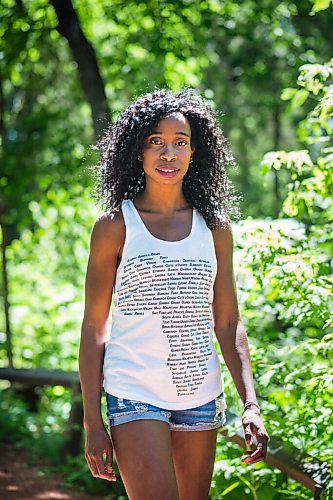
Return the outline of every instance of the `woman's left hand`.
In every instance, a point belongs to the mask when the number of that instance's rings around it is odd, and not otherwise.
[[[247,464],[253,464],[260,461],[265,459],[267,451],[267,446],[269,438],[266,430],[261,418],[259,414],[256,410],[246,409],[243,414],[242,419],[242,424],[244,429],[245,439],[246,445],[250,447],[254,444],[253,437],[255,437],[257,441],[256,447],[249,451],[244,451],[242,461]]]

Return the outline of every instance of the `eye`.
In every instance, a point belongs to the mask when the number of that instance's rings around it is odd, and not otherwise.
[[[176,143],[181,146],[186,146],[188,144],[186,140],[180,139],[182,140],[180,140]],[[180,144],[181,143],[183,144]]]
[[[154,137],[150,139],[149,142],[149,143],[154,144],[158,144],[162,141],[158,138],[156,137]]]

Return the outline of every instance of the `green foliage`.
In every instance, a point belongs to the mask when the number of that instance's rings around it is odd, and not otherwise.
[[[214,473],[209,497],[213,500],[220,500],[225,498],[228,500],[277,500],[308,499],[312,498],[311,492],[290,479],[284,474],[276,470],[269,467],[264,463],[259,463],[251,467],[247,466],[240,461],[240,450],[238,446],[219,437],[217,447],[217,454],[214,469]]]
[[[306,150],[289,152],[281,151],[268,153],[262,161],[262,171],[265,176],[272,170],[289,169],[291,181],[288,186],[288,194],[282,206],[279,219],[271,221],[246,220],[235,228],[236,244],[235,258],[241,308],[250,337],[253,368],[259,396],[263,398],[261,404],[268,432],[278,436],[319,459],[327,461],[333,469],[333,448],[331,439],[333,428],[332,390],[333,372],[329,358],[333,338],[332,305],[332,271],[330,264],[333,247],[328,221],[332,220],[332,135],[332,102],[326,97],[332,93],[331,75],[332,61],[326,66],[302,67],[300,81],[304,84],[309,98],[317,95],[318,103],[301,124],[299,130],[304,140],[304,129],[309,135],[306,142],[310,148]],[[237,464],[228,477],[229,455],[227,460],[222,461],[220,472],[216,471],[214,481],[220,481],[216,498],[237,496],[242,491],[243,498],[311,498],[296,485],[276,484],[279,476],[261,466],[247,471]],[[231,401],[238,398],[229,377],[227,383]],[[314,84],[316,79],[320,80],[324,74],[325,85]],[[239,405],[232,403],[231,408],[239,412]],[[290,92],[288,97],[294,100],[295,93]],[[321,135],[315,132],[319,123]],[[246,497],[244,483],[249,490]],[[327,491],[324,498],[329,497],[331,492]],[[260,492],[262,484],[265,490]]]
[[[83,317],[84,278],[89,252],[89,235],[97,210],[92,204],[91,199],[82,186],[72,185],[70,192],[63,189],[47,191],[45,199],[41,203],[31,202],[29,207],[34,225],[34,231],[28,229],[24,230],[20,239],[14,240],[7,251],[9,278],[9,298],[11,305],[14,353],[14,363],[16,367],[38,367],[73,370],[77,369],[78,344],[80,332],[80,323]]]
[[[268,427],[272,433],[280,432],[298,447],[314,451],[316,456],[325,458],[333,453],[329,430],[331,426],[332,411],[330,401],[332,396],[330,380],[332,375],[328,357],[329,343],[332,339],[331,330],[331,300],[332,278],[328,276],[329,268],[321,251],[309,243],[309,239],[303,227],[285,219],[273,222],[261,223],[261,228],[256,220],[255,228],[246,223],[239,229],[243,232],[236,237],[247,244],[237,249],[236,256],[238,263],[239,289],[240,301],[251,340],[253,364],[259,393],[267,399],[262,406],[266,408]],[[304,427],[304,417],[308,425]]]
[[[14,2],[6,1],[2,9],[0,24],[0,67],[1,115],[2,121],[0,157],[1,165],[0,181],[1,191],[0,205],[2,222],[10,227],[8,238],[18,237],[23,229],[32,226],[31,212],[28,207],[30,202],[43,200],[48,189],[66,188],[73,180],[84,183],[84,178],[79,176],[84,151],[90,141],[91,131],[89,108],[82,100],[82,94],[68,48],[65,42],[53,28],[56,21],[53,7],[47,2],[24,2],[21,8]]]
[[[106,481],[93,478],[84,457],[83,441],[82,439],[81,453],[76,457],[61,457],[61,447],[63,443],[63,437],[70,409],[71,399],[71,391],[60,386],[38,388],[37,394],[38,398],[38,407],[36,412],[30,412],[25,402],[11,389],[6,387],[3,381],[1,381],[0,402],[0,441],[13,444],[18,447],[29,450],[28,463],[43,463],[43,473],[61,473],[64,478],[64,485],[70,488],[86,491],[101,498],[122,500],[126,499],[125,489],[119,475],[116,463],[115,468],[118,480],[110,486]],[[105,404],[102,408],[105,412]]]
[[[73,2],[84,32],[95,50],[113,119],[134,95],[158,86],[167,86],[175,90],[186,84],[195,88],[209,99],[212,105],[224,113],[222,125],[231,141],[239,167],[234,175],[240,190],[245,193],[243,212],[257,216],[273,214],[276,202],[273,191],[274,176],[267,176],[263,182],[258,169],[258,160],[269,149],[281,147],[277,136],[290,148],[299,147],[294,132],[294,123],[303,112],[290,111],[286,103],[279,100],[280,91],[296,79],[298,65],[314,63],[315,52],[325,57],[330,53],[330,17],[321,12],[310,18],[311,3],[305,2],[300,6],[290,1],[252,2],[184,0],[176,2],[151,0],[147,2],[95,1],[86,0]],[[56,190],[76,182],[84,151],[92,137],[91,112],[84,99],[76,67],[66,41],[57,31],[57,19],[53,6],[46,0],[17,3],[7,0],[3,2],[0,24],[0,64],[4,127],[0,182],[6,222],[11,225],[13,236],[18,237],[21,230],[31,224],[29,202],[42,200],[49,188]],[[282,177],[279,189],[283,197],[286,175]],[[263,193],[259,205],[257,198],[258,189]]]
[[[67,457],[65,461],[62,465],[57,465],[56,470],[65,475],[65,484],[67,487],[76,489],[79,487],[99,498],[103,498],[111,500],[127,500],[126,490],[120,477],[119,471],[116,462],[114,464],[114,469],[117,477],[117,481],[110,484],[106,480],[94,478],[91,473],[85,460],[83,450],[82,453],[76,457]]]
[[[32,461],[41,458],[45,458],[50,461],[54,461],[59,460],[60,447],[63,441],[62,435],[64,431],[66,419],[68,418],[70,407],[70,390],[61,390],[56,386],[52,388],[40,389],[36,390],[37,402],[38,400],[36,412],[29,411],[27,405],[17,393],[16,391],[9,388],[2,388],[0,395],[0,440],[3,442],[13,442],[18,446],[29,449],[30,453],[29,457]],[[3,380],[0,385],[4,385]]]
[[[328,1],[313,0],[312,18],[308,18],[311,5],[289,2],[241,2],[200,1],[127,3],[83,0],[75,3],[83,28],[95,48],[106,85],[106,91],[114,119],[132,96],[162,84],[176,89],[185,84],[193,86],[211,100],[212,105],[227,112],[222,121],[240,166],[236,186],[245,193],[245,211],[255,216],[273,214],[273,179],[278,179],[282,206],[277,220],[248,219],[235,226],[235,259],[241,312],[249,334],[256,385],[268,431],[332,465],[332,371],[328,358],[332,344],[331,258],[333,247],[328,224],[332,221],[332,87],[333,61],[324,62],[330,55],[331,18],[320,11],[328,7]],[[83,154],[92,137],[89,106],[85,103],[67,43],[56,31],[56,14],[47,0],[24,2],[24,9],[17,8],[17,3],[5,0],[0,25],[1,75],[0,84],[4,102],[0,184],[2,217],[11,230],[7,251],[11,313],[15,366],[76,369],[80,325],[83,314],[84,277],[88,256],[89,234],[97,211],[92,203],[87,179],[81,174]],[[33,457],[44,456],[57,463],[69,406],[69,391],[59,387],[41,390],[37,414],[33,415],[9,389],[2,392],[0,403],[0,438],[13,440],[30,449]],[[310,492],[263,463],[248,467],[240,462],[241,450],[220,437],[210,498],[278,499],[311,498]],[[62,465],[70,485],[80,485],[102,496],[106,484],[91,477],[83,455]],[[228,406],[238,414],[241,410],[240,399],[227,373]],[[0,332],[1,364],[5,364],[3,323]],[[119,481],[114,490],[120,499],[124,492]],[[296,79],[297,88],[288,86]],[[260,166],[257,160],[266,152]]]

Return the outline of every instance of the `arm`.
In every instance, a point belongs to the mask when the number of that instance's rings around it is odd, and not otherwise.
[[[85,449],[86,458],[93,476],[115,481],[115,477],[112,467],[112,447],[110,439],[105,429],[101,413],[101,394],[102,372],[104,353],[104,348],[107,335],[107,324],[111,302],[120,245],[120,226],[118,217],[112,220],[104,214],[95,223],[91,234],[90,250],[85,283],[85,305],[84,316],[81,329],[81,338],[79,356],[79,368],[84,410],[84,425],[86,438]],[[103,461],[104,452],[106,456],[106,465]]]
[[[259,414],[259,408],[256,397],[253,380],[247,335],[239,314],[235,281],[233,269],[233,241],[231,228],[227,229],[218,229],[213,232],[217,262],[217,274],[214,285],[214,293],[213,310],[216,336],[220,346],[222,354],[236,387],[245,407],[242,420],[245,433],[245,438],[248,445],[252,445],[252,434],[256,435],[258,442],[255,451],[245,452],[244,462],[251,463],[264,459],[266,455],[268,436]]]

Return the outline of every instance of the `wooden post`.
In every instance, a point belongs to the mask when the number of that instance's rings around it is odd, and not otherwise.
[[[83,408],[81,390],[80,384],[76,382],[76,384],[72,386],[72,390],[71,409],[65,432],[64,439],[64,445],[62,446],[61,453],[62,459],[67,455],[73,456],[77,456],[79,453],[81,448],[81,444],[83,421]]]

